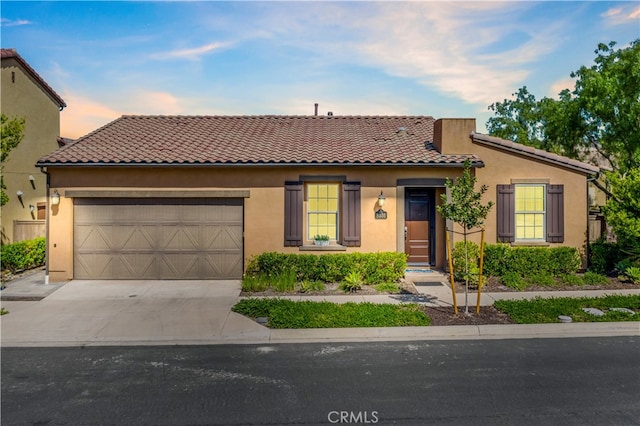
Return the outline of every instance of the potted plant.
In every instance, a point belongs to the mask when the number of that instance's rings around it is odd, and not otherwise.
[[[328,246],[329,244],[329,236],[327,235],[316,235],[313,237],[314,243],[315,245],[322,246]]]

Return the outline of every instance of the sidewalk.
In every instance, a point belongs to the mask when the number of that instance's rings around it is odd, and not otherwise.
[[[134,345],[243,344],[262,344],[316,342],[439,340],[460,339],[483,339],[620,336],[640,336],[640,322],[606,323],[577,323],[561,324],[370,328],[271,330],[241,315],[231,312],[231,307],[237,302],[240,291],[240,281],[88,281],[76,280],[63,284],[44,285],[44,272],[40,272],[9,282],[6,289],[0,292],[1,305],[11,313],[1,317],[2,346],[81,346]],[[412,276],[421,295],[294,296],[290,299],[390,303],[418,302],[433,306],[451,305],[451,291],[432,273],[426,277]],[[612,290],[604,291],[498,293],[482,294],[482,305],[489,306],[497,299],[514,298],[600,296],[604,294],[640,294],[640,290]],[[469,304],[475,306],[476,296],[469,293]],[[464,305],[464,294],[458,294],[458,306]]]

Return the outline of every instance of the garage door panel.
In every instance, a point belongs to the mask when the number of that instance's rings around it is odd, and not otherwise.
[[[140,199],[141,205],[135,205],[136,200],[126,199],[77,199],[74,208],[74,277],[88,279],[219,279],[240,278],[242,274],[243,239],[242,234],[242,200],[164,199]]]

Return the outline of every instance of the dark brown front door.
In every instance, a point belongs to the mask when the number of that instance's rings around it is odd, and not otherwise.
[[[405,194],[405,251],[408,255],[408,262],[416,264],[430,264],[431,258],[431,223],[433,204],[433,190],[429,188],[408,188]]]

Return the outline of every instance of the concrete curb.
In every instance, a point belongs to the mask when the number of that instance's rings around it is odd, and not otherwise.
[[[260,345],[269,344],[300,343],[366,342],[405,341],[470,340],[501,339],[564,338],[587,337],[640,336],[640,322],[604,322],[600,323],[541,324],[519,325],[514,324],[499,325],[438,326],[416,327],[363,328],[307,329],[270,330],[265,328],[265,333],[248,335],[241,334],[217,336],[209,338],[191,338],[169,337],[150,340],[142,338],[104,338],[73,340],[44,340],[34,341],[2,340],[2,347],[88,347],[111,346],[174,346],[197,345],[254,344]]]

